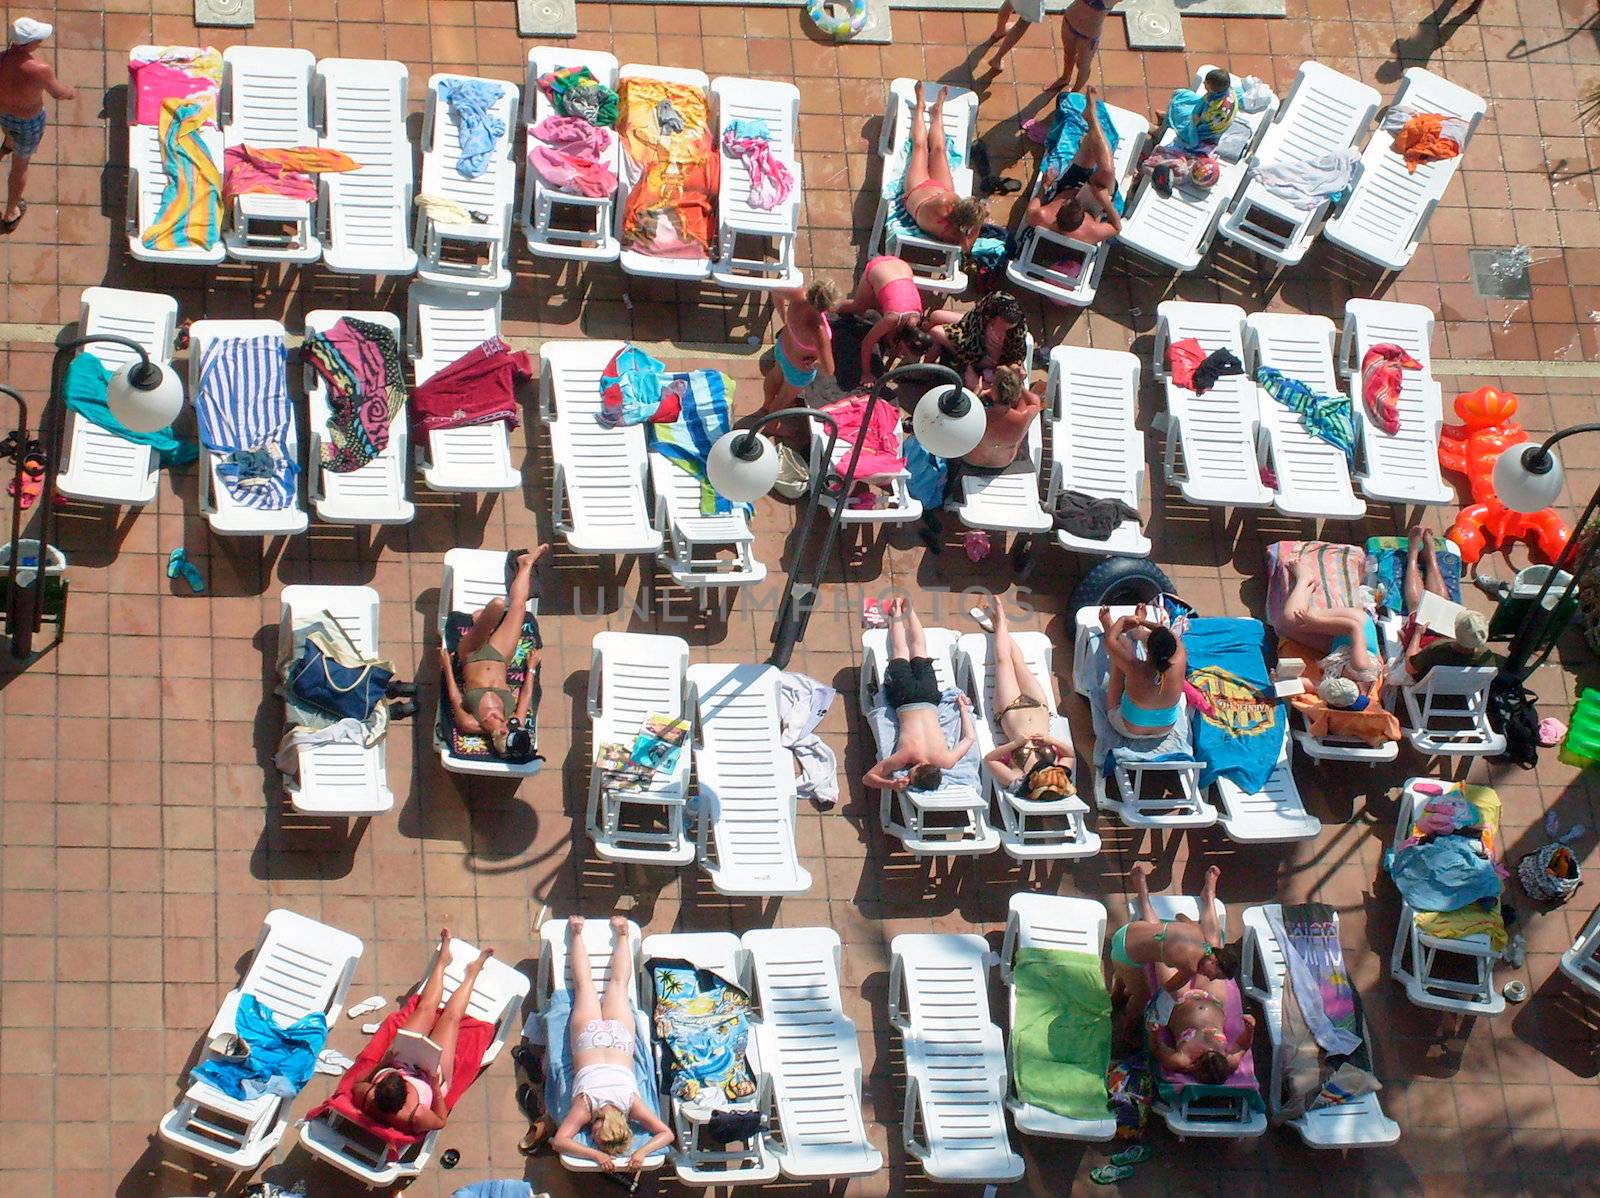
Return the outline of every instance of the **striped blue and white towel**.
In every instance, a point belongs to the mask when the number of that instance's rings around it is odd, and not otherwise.
[[[292,412],[286,386],[286,351],[281,338],[271,335],[216,340],[205,349],[195,401],[200,440],[207,449],[223,457],[216,470],[233,500],[255,510],[283,510],[297,507],[298,467],[291,449]]]

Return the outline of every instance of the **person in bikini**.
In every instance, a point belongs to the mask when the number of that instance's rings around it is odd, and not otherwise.
[[[869,387],[875,382],[874,351],[881,349],[888,364],[922,360],[933,345],[928,330],[936,319],[954,320],[953,314],[926,311],[912,269],[903,259],[889,255],[880,255],[867,262],[854,297],[835,308],[840,315],[859,315],[874,312],[880,314],[863,339],[860,351],[861,386]]]
[[[443,1128],[449,1119],[448,1096],[452,1081],[457,1039],[477,978],[494,951],[486,948],[467,966],[461,983],[445,1003],[443,999],[445,968],[450,956],[451,933],[446,929],[441,930],[439,951],[413,1013],[400,1030],[425,1037],[438,1047],[439,1065],[426,1073],[392,1049],[366,1075],[355,1082],[350,1092],[352,1101],[371,1118],[396,1130],[418,1136]]]
[[[1196,976],[1174,995],[1162,984],[1156,991],[1154,1007],[1146,1021],[1146,1049],[1165,1073],[1187,1073],[1204,1085],[1223,1086],[1234,1073],[1254,1040],[1255,1016],[1244,1014],[1244,1027],[1236,1044],[1225,1033],[1226,983]],[[1158,963],[1154,967],[1159,980],[1172,971]],[[1174,1043],[1170,1047],[1160,1032],[1165,1028]]]
[[[1138,861],[1130,869],[1140,915],[1117,929],[1111,937],[1109,951],[1112,964],[1112,1003],[1126,1003],[1121,1027],[1125,1037],[1131,1039],[1152,996],[1146,968],[1155,968],[1157,987],[1174,997],[1191,986],[1231,979],[1236,969],[1236,954],[1226,949],[1216,914],[1216,892],[1221,870],[1214,866],[1207,868],[1199,900],[1200,918],[1197,922],[1183,915],[1164,921],[1156,916],[1148,888],[1148,878],[1154,867],[1150,862]]]
[[[1140,604],[1133,615],[1126,615],[1113,622],[1108,608],[1102,607],[1099,614],[1109,665],[1106,719],[1123,735],[1138,738],[1161,738],[1171,731],[1179,716],[1187,664],[1186,650],[1168,626],[1146,619],[1146,607]],[[1138,644],[1144,645],[1145,655],[1142,660],[1135,651]]]
[[[1090,86],[1086,90],[1085,115],[1087,130],[1073,159],[1058,177],[1053,170],[1045,175],[1039,194],[1029,201],[1024,217],[1025,223],[1070,235],[1075,240],[1092,245],[1108,241],[1121,231],[1122,221],[1115,207],[1114,198],[1117,184],[1112,151],[1099,120],[1097,88]]]
[[[572,1104],[550,1141],[558,1153],[592,1160],[605,1172],[615,1172],[634,1139],[633,1123],[643,1127],[652,1137],[619,1167],[638,1172],[651,1154],[673,1142],[673,1132],[638,1094],[634,1069],[636,1020],[626,981],[633,968],[627,920],[618,915],[611,919],[614,944],[610,975],[614,982],[601,1000],[594,982],[589,957],[581,939],[584,918],[574,916],[567,921],[567,958],[572,979],[572,1003],[569,1021],[572,1059]],[[587,1124],[594,1148],[579,1143],[574,1137]]]
[[[941,694],[919,619],[904,597],[897,597],[888,606],[890,660],[884,672],[883,691],[887,705],[896,713],[897,737],[895,752],[869,769],[864,780],[868,787],[879,790],[937,790],[943,781],[943,771],[957,765],[976,742],[969,701],[964,694],[958,697],[961,710],[962,739],[953,747],[948,745],[937,715]]]
[[[453,654],[442,644],[439,651],[444,683],[456,727],[463,733],[485,735],[497,757],[518,756],[528,747],[521,744],[534,693],[539,655],[537,648],[529,657],[522,687],[515,693],[509,689],[507,667],[521,639],[523,619],[533,587],[532,570],[549,548],[547,544],[517,556],[507,600],[495,599],[473,615],[472,625],[461,637]],[[462,664],[462,683],[458,686],[453,669],[456,660]]]
[[[984,221],[985,205],[973,197],[961,198],[955,192],[944,133],[943,116],[945,89],[941,87],[924,122],[924,84],[916,83],[910,158],[904,176],[903,202],[907,212],[918,227],[935,239],[958,247],[964,252],[970,250]]]
[[[1365,691],[1374,685],[1383,671],[1378,629],[1371,615],[1359,607],[1343,606],[1311,610],[1310,601],[1320,590],[1313,566],[1300,558],[1287,563],[1284,568],[1291,585],[1283,604],[1282,628],[1291,639],[1324,655],[1319,663],[1325,678],[1346,678]]]
[[[1100,41],[1110,5],[1108,0],[1075,0],[1062,15],[1062,41],[1064,52],[1063,74],[1047,89],[1051,92],[1058,92],[1067,87],[1070,79],[1072,91],[1084,91],[1088,84],[1092,63]]]
[[[1034,802],[1053,802],[1075,793],[1070,779],[1075,759],[1073,747],[1051,735],[1051,699],[1027,664],[1024,654],[1011,635],[1003,604],[996,600],[984,606],[993,631],[994,698],[997,722],[1006,740],[983,758],[985,765],[1001,786]]]
[[[817,379],[819,368],[832,377],[836,372],[832,346],[832,327],[826,316],[838,305],[838,290],[830,280],[817,280],[805,289],[788,289],[774,293],[774,303],[783,305],[784,326],[774,346],[774,367],[765,374],[763,412],[776,411],[788,406]]]

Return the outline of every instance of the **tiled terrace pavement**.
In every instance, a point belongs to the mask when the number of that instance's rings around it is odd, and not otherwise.
[[[765,904],[720,898],[694,868],[675,876],[625,877],[593,860],[580,828],[588,746],[582,703],[592,634],[602,626],[684,632],[698,660],[758,660],[770,616],[747,596],[709,625],[660,586],[671,615],[629,611],[645,580],[559,552],[546,606],[542,774],[516,788],[442,773],[420,723],[389,740],[396,813],[354,830],[291,818],[269,763],[282,715],[268,683],[281,586],[291,582],[371,583],[383,597],[382,651],[425,678],[424,710],[433,708],[431,616],[448,547],[524,545],[549,536],[546,441],[531,428],[525,490],[480,507],[421,492],[414,524],[368,536],[321,525],[264,561],[254,541],[217,541],[197,514],[193,471],[164,482],[158,503],[132,516],[72,506],[64,519],[74,587],[67,644],[24,674],[0,674],[4,748],[0,1003],[0,1194],[128,1197],[206,1192],[153,1145],[155,1126],[269,907],[288,906],[356,933],[367,945],[351,995],[398,994],[416,979],[440,924],[525,961],[537,912],[604,914],[622,893],[636,895],[647,931],[829,924],[844,938],[848,1011],[861,1030],[868,1108],[888,1169],[847,1188],[851,1195],[932,1191],[899,1149],[902,1067],[886,1025],[887,941],[902,930],[999,930],[1008,894],[1023,886],[1114,899],[1142,842],[1106,820],[1101,857],[1025,876],[1002,854],[936,874],[891,848],[857,782],[836,813],[802,815],[800,847],[816,881],[808,896]],[[1425,0],[1297,0],[1286,21],[1189,19],[1187,55],[1126,52],[1120,19],[1109,21],[1100,65],[1108,101],[1154,112],[1199,63],[1216,60],[1284,87],[1306,56],[1393,90],[1401,67],[1423,62],[1491,98],[1489,114],[1414,263],[1391,287],[1322,247],[1281,282],[1222,246],[1178,295],[1338,315],[1349,295],[1385,294],[1437,308],[1441,359],[1501,358],[1533,431],[1595,416],[1590,381],[1532,378],[1515,360],[1583,362],[1595,357],[1600,247],[1591,158],[1572,100],[1600,65],[1590,4],[1487,0],[1439,49]],[[1571,911],[1531,918],[1527,969],[1533,1000],[1475,1028],[1459,1064],[1430,1042],[1437,1022],[1407,1005],[1386,975],[1398,904],[1378,872],[1400,780],[1426,763],[1407,758],[1391,771],[1301,769],[1301,786],[1326,829],[1316,844],[1242,851],[1216,831],[1157,848],[1157,887],[1197,883],[1203,860],[1221,862],[1230,904],[1315,896],[1335,904],[1377,1038],[1384,1104],[1405,1130],[1396,1148],[1342,1156],[1309,1152],[1286,1130],[1238,1146],[1155,1137],[1159,1156],[1125,1188],[1138,1193],[1594,1193],[1600,1158],[1595,1012],[1554,978],[1556,959],[1593,904],[1586,889]],[[297,332],[305,309],[374,301],[369,282],[228,265],[213,276],[131,263],[122,236],[124,55],[136,42],[193,42],[188,0],[56,4],[57,39],[48,51],[81,98],[60,108],[33,177],[34,210],[0,249],[6,280],[0,316],[15,326],[4,379],[42,400],[50,336],[75,315],[81,288],[99,283],[176,292],[184,316],[278,316]],[[862,256],[877,180],[869,155],[888,78],[905,74],[967,83],[990,15],[895,13],[895,46],[833,48],[806,35],[796,10],[584,4],[579,42],[634,60],[794,79],[803,87],[806,202],[800,263],[846,280]],[[749,404],[760,370],[746,336],[767,337],[768,311],[748,299],[528,261],[520,244],[505,329],[520,337],[637,336],[684,364],[715,343]],[[250,42],[407,61],[416,98],[432,70],[467,70],[523,82],[511,1],[259,0]],[[830,595],[844,613],[891,583],[919,590],[931,621],[964,623],[961,586],[993,587],[1066,646],[1065,597],[1084,564],[1050,550],[1026,585],[1010,577],[1003,555],[974,568],[953,548],[936,559],[899,534],[852,547]],[[1260,613],[1265,544],[1313,530],[1298,522],[1187,511],[1157,483],[1153,500],[1156,555],[1204,612]],[[609,1191],[520,1156],[511,1066],[502,1061],[466,1097],[439,1146],[461,1149],[460,1169],[430,1169],[415,1189],[430,1196],[477,1177],[524,1175],[554,1193]],[[1041,339],[1147,351],[1164,282],[1117,255],[1093,312],[1035,314]],[[1544,810],[1600,827],[1600,786],[1547,757],[1535,774],[1474,767],[1506,800],[1508,858],[1537,843]],[[1041,110],[1039,86],[1058,72],[1055,23],[1033,35],[984,95],[981,125],[997,164],[1027,177],[1012,116]],[[817,619],[794,665],[842,690],[824,728],[853,780],[870,760],[853,700],[858,631],[845,616]],[[1532,303],[1484,303],[1468,283],[1468,246],[1531,246],[1536,290]],[[1100,1151],[1030,1139],[1028,1178],[1005,1193],[1083,1191]],[[793,512],[772,502],[758,512],[761,557],[779,572]],[[198,599],[166,582],[163,554],[185,543],[211,585]],[[1570,701],[1571,676],[1548,667],[1538,681],[1553,714]],[[1572,506],[1600,479],[1593,451],[1575,451]],[[1396,527],[1377,507],[1360,529],[1331,531],[1354,538]],[[311,1195],[345,1194],[341,1180],[312,1167]],[[1562,664],[1592,678],[1594,663],[1567,645]],[[308,1165],[287,1143],[277,1156],[291,1178]],[[404,284],[379,290],[375,303],[402,311]],[[332,1042],[353,1054],[360,1036],[342,1022]],[[1447,394],[1493,379],[1444,378]],[[1160,401],[1146,388],[1141,428]],[[329,1089],[318,1077],[298,1110]]]

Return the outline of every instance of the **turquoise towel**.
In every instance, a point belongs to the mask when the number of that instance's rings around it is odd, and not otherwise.
[[[156,453],[162,467],[170,469],[194,462],[198,456],[198,446],[178,439],[170,426],[151,433],[134,432],[123,426],[111,412],[107,404],[107,387],[113,373],[92,353],[80,353],[68,364],[63,383],[63,394],[69,408],[83,418],[130,442],[151,447]]]
[[[1308,432],[1341,450],[1349,461],[1353,462],[1356,438],[1351,402],[1348,398],[1322,395],[1315,392],[1305,383],[1268,366],[1257,368],[1256,380],[1274,400],[1300,414]]]
[[[252,1099],[266,1093],[294,1098],[312,1077],[318,1056],[327,1040],[328,1028],[323,1012],[312,1012],[287,1027],[280,1027],[273,1015],[253,994],[242,995],[235,1018],[236,1034],[250,1046],[250,1054],[243,1058],[213,1058],[202,1062],[191,1071],[196,1080],[204,1080],[235,1099]]]
[[[683,379],[689,384],[677,420],[670,423],[651,423],[647,425],[651,450],[698,479],[701,495],[700,511],[702,515],[728,514],[737,506],[718,493],[710,483],[706,470],[706,461],[713,443],[732,427],[731,414],[732,381],[719,371],[697,370],[668,376],[668,380]],[[747,513],[752,509],[747,505],[740,505]]]
[[[1041,178],[1053,171],[1059,176],[1063,175],[1075,156],[1088,129],[1085,113],[1086,98],[1080,93],[1066,93],[1061,96],[1048,134],[1046,152],[1040,164]],[[1114,157],[1121,140],[1104,101],[1097,101],[1098,120]],[[1119,187],[1113,195],[1114,206],[1120,214],[1123,210],[1123,197]],[[1054,196],[1041,194],[1041,199],[1047,201]]]

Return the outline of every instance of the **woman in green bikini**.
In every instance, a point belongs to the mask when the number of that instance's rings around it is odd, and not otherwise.
[[[465,733],[483,733],[497,756],[507,757],[513,732],[527,721],[536,683],[537,648],[530,656],[522,686],[518,692],[510,690],[506,667],[517,648],[532,587],[532,569],[550,547],[543,545],[518,557],[507,600],[496,599],[474,614],[472,626],[461,636],[454,654],[462,668],[462,686],[456,683],[451,652],[442,645],[439,650],[444,680],[456,728]]]
[[[1110,953],[1113,964],[1112,1002],[1125,1002],[1121,1026],[1125,1040],[1137,1036],[1142,1017],[1151,996],[1145,967],[1158,967],[1164,989],[1175,996],[1183,992],[1195,978],[1219,980],[1233,976],[1232,955],[1222,951],[1224,942],[1215,914],[1216,889],[1221,870],[1216,865],[1207,869],[1200,896],[1200,919],[1198,923],[1183,914],[1170,921],[1155,917],[1147,882],[1154,865],[1140,861],[1130,868],[1142,918],[1125,923],[1111,936]]]

